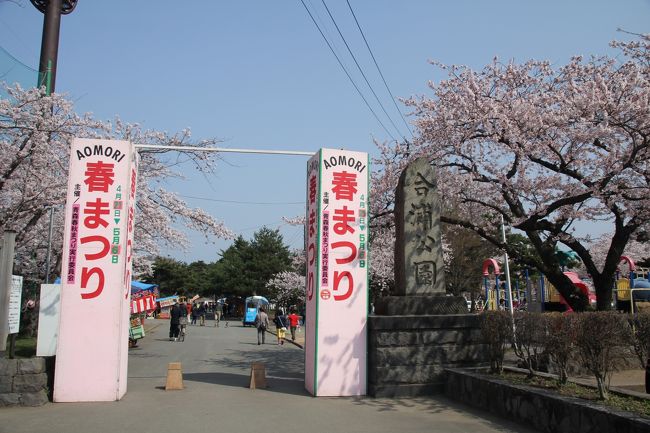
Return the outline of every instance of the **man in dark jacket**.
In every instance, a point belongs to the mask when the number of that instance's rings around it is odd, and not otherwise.
[[[180,329],[179,326],[180,322],[180,318],[184,313],[180,308],[176,301],[172,307],[171,306],[170,313],[170,328],[169,335],[170,341],[177,341],[179,334]]]
[[[263,307],[260,307],[255,319],[254,323],[257,329],[258,333],[258,345],[265,343],[265,335],[266,331],[269,326],[269,319]]]

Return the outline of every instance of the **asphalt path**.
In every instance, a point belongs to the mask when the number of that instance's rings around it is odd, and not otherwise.
[[[168,336],[168,321],[147,321],[148,334],[129,353],[128,393],[118,402],[82,403],[52,403],[36,408],[13,407],[0,409],[0,433],[117,433],[122,432],[153,433],[232,432],[307,433],[458,432],[529,432],[533,431],[482,412],[475,411],[441,397],[392,399],[354,398],[313,398],[304,389],[304,351],[291,343],[280,346],[275,343],[275,335],[267,334],[266,345],[257,345],[255,329],[242,327],[240,322],[230,322],[230,326],[213,327],[209,320],[204,327],[189,326],[185,342],[170,342]],[[185,389],[177,391],[164,391],[167,369],[169,362],[181,362]],[[268,388],[252,390],[248,388],[251,362],[263,362],[266,368]]]

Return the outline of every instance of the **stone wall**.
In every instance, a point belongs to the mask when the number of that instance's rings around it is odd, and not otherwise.
[[[444,392],[446,377],[445,369],[451,367],[482,366],[488,365],[487,350],[481,339],[478,316],[464,314],[462,315],[434,315],[370,316],[368,322],[369,333],[368,348],[368,391],[371,396],[380,397],[415,396]]]
[[[561,396],[551,391],[520,385],[513,385],[497,378],[488,377],[475,372],[449,369],[445,394],[452,399],[482,410],[489,411],[491,414],[516,421],[544,432],[561,433],[612,432],[638,433],[650,431],[650,420],[631,413],[616,410],[575,398]]]
[[[21,405],[26,406],[39,406],[48,402],[48,375],[46,371],[46,362],[44,358],[31,358],[27,359],[0,359],[0,407],[5,406]]]

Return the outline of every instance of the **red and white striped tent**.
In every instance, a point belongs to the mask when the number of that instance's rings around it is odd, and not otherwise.
[[[141,297],[137,299],[133,299],[131,303],[131,314],[143,313],[155,310],[156,308],[156,296],[152,294],[150,295],[146,295]]]
[[[158,294],[157,284],[144,283],[139,281],[131,281],[131,314],[143,313],[147,313],[156,309],[156,298]]]

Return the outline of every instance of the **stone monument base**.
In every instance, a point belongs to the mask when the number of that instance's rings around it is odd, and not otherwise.
[[[479,316],[468,314],[460,315],[405,315],[385,316],[371,315],[368,319],[368,393],[375,397],[393,397],[427,395],[444,392],[446,379],[444,369],[450,367],[474,367],[489,366],[487,346],[483,343],[479,326]]]
[[[446,296],[442,294],[438,296],[390,296],[378,298],[375,304],[375,314],[383,316],[406,315],[433,315],[456,314],[464,314],[468,313],[467,301],[461,296]]]

